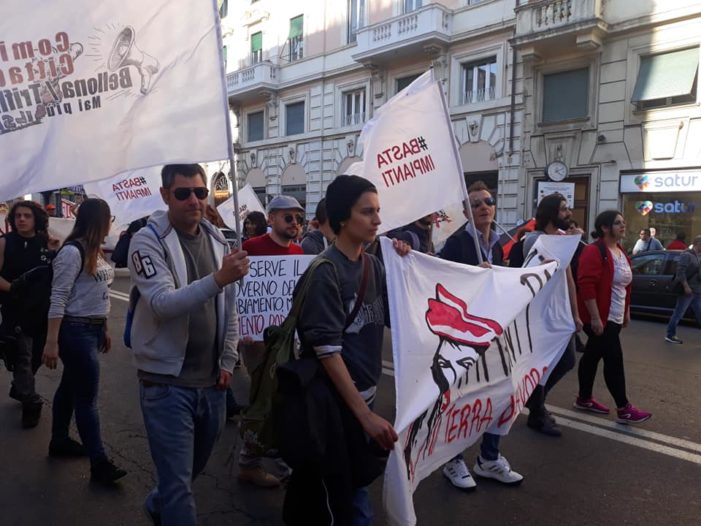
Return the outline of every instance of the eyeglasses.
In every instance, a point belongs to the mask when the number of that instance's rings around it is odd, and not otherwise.
[[[191,193],[194,193],[197,199],[202,200],[206,198],[209,194],[209,190],[205,187],[200,187],[188,188],[183,187],[174,189],[173,194],[177,200],[181,201],[185,201],[190,197]]]
[[[488,206],[493,206],[496,204],[496,200],[494,198],[490,197],[489,198],[481,199],[476,200],[471,202],[471,207],[474,209],[479,208],[482,204],[483,203],[487,205]]]
[[[302,223],[303,225],[304,217],[301,215],[296,215],[288,214],[284,216],[284,221],[289,224],[293,222],[293,220],[296,220],[296,223],[301,225]]]

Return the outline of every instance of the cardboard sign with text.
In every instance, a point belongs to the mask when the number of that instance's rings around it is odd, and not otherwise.
[[[239,320],[239,338],[250,338],[255,341],[263,341],[263,331],[269,326],[282,324],[289,312],[292,305],[292,294],[299,279],[315,256],[311,255],[284,256],[254,256],[250,257],[249,273],[243,281],[236,284],[237,305]]]

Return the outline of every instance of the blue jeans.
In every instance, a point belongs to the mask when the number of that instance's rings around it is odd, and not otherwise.
[[[482,439],[480,446],[480,455],[484,460],[491,461],[497,460],[499,456],[499,447],[501,436],[496,434],[484,433]],[[463,459],[462,454],[458,454],[450,460]]]
[[[667,329],[667,336],[672,337],[676,335],[676,330],[679,323],[689,306],[692,306],[698,323],[701,327],[701,294],[695,293],[690,294],[683,294],[678,297],[674,312],[669,322]]]
[[[353,497],[353,509],[352,526],[371,526],[374,515],[370,500],[368,487],[363,487],[355,490]]]
[[[140,389],[141,406],[152,458],[156,467],[158,478],[157,485],[146,498],[146,506],[151,513],[160,515],[163,524],[196,526],[197,522],[196,509],[191,483],[204,468],[225,422],[226,391],[213,388],[190,388],[161,384],[150,384],[146,386],[142,383]]]
[[[68,438],[70,422],[74,412],[78,432],[82,442],[87,449],[92,464],[106,459],[101,437],[97,404],[99,381],[99,368],[98,353],[104,343],[105,326],[64,320],[60,327],[58,344],[60,357],[64,366],[62,377],[54,397],[52,412],[53,416],[52,431],[52,439],[59,440]]]

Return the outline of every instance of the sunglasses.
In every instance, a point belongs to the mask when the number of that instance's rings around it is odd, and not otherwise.
[[[206,198],[209,194],[209,190],[205,187],[201,187],[187,188],[182,187],[174,190],[173,194],[177,200],[181,201],[185,201],[190,197],[191,193],[194,193],[197,199],[202,200]]]
[[[302,215],[296,215],[288,214],[284,216],[284,221],[289,224],[293,222],[293,220],[296,220],[296,223],[301,225],[302,224],[303,224],[304,219]]]
[[[487,205],[488,206],[493,206],[496,204],[496,200],[494,198],[490,197],[489,198],[481,199],[476,200],[471,202],[471,207],[474,209],[479,208],[482,204],[483,203]]]

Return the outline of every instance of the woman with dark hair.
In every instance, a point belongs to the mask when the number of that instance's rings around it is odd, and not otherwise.
[[[580,257],[577,280],[579,287],[578,301],[585,331],[589,337],[579,365],[579,394],[574,404],[576,409],[601,414],[608,414],[610,409],[592,398],[592,391],[599,361],[603,359],[605,382],[617,406],[617,422],[624,424],[636,424],[648,420],[652,415],[633,406],[627,398],[620,332],[630,322],[630,298],[632,275],[629,258],[620,243],[625,234],[625,222],[621,213],[613,209],[599,213],[595,221],[595,230],[591,235],[596,241],[584,248]]]
[[[89,198],[79,206],[75,225],[53,262],[54,272],[48,322],[47,340],[43,355],[43,362],[49,369],[55,369],[59,356],[64,366],[62,378],[54,397],[52,435],[49,450],[49,456],[83,456],[86,452],[91,459],[91,480],[109,485],[127,473],[114,465],[106,456],[101,437],[97,405],[99,381],[98,352],[108,352],[112,346],[106,323],[110,310],[109,287],[114,277],[114,271],[104,257],[101,246],[110,229],[111,213],[108,204],[101,199]],[[68,431],[73,412],[83,445],[70,438]]]
[[[35,390],[35,374],[41,364],[41,356],[46,336],[46,315],[48,308],[51,280],[50,265],[59,241],[48,237],[48,214],[40,205],[31,201],[19,201],[12,206],[7,217],[11,231],[0,238],[0,300],[2,316],[0,335],[14,351],[6,354],[4,358],[8,367],[13,369],[13,379],[10,396],[22,403],[22,425],[26,428],[34,427],[38,424],[43,403]]]
[[[261,212],[257,211],[253,211],[248,213],[244,221],[243,241],[256,237],[263,235],[267,232],[267,221],[265,215]]]

